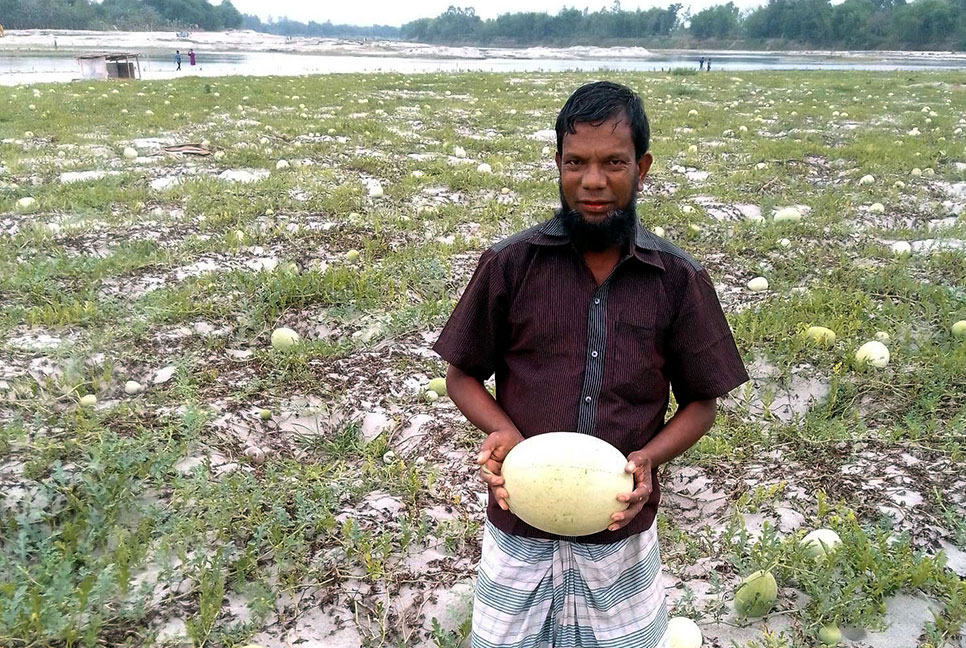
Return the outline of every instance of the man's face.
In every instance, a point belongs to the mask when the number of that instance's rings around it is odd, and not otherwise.
[[[637,193],[643,186],[643,180],[653,160],[649,153],[643,155],[640,160],[635,160],[635,150],[630,128],[625,117],[621,115],[609,119],[596,126],[589,123],[576,123],[574,133],[565,133],[562,143],[562,152],[555,157],[560,175],[560,189],[564,210],[571,209],[578,213],[582,224],[596,228],[604,226],[621,212],[632,206]]]

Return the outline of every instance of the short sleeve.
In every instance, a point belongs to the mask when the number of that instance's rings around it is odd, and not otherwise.
[[[491,250],[486,250],[481,256],[473,275],[433,348],[443,359],[460,370],[481,380],[487,380],[496,370],[502,350],[505,346],[508,328],[507,319],[509,296],[506,277],[497,254]]]
[[[670,383],[679,406],[698,400],[705,400],[723,396],[749,379],[729,326],[721,307],[712,282],[706,270],[702,268],[691,276],[678,310],[667,336],[665,365]]]

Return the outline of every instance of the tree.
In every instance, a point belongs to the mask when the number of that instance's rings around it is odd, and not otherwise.
[[[954,7],[946,0],[918,0],[914,3],[897,7],[892,14],[892,24],[896,36],[900,41],[919,48],[923,48],[948,41],[956,34],[960,17]]]
[[[457,41],[472,39],[483,22],[476,14],[473,7],[460,8],[450,5],[446,11],[437,18],[436,30],[439,38],[444,40]]]
[[[828,0],[800,0],[788,4],[786,12],[784,30],[785,37],[809,43],[825,44],[832,40],[832,26],[833,8]]]
[[[223,2],[215,8],[216,13],[219,14],[221,23],[225,29],[236,29],[240,27],[242,23],[242,15],[229,0],[223,0]]]
[[[832,39],[838,43],[844,44],[847,49],[861,49],[866,48],[874,44],[875,36],[870,30],[870,19],[877,9],[871,0],[846,0],[833,8],[832,25]]]
[[[699,38],[729,38],[737,34],[739,26],[740,11],[731,1],[724,5],[719,5],[710,7],[699,12],[690,19],[689,33]]]

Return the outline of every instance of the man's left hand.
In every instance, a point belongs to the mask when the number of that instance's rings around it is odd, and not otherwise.
[[[617,500],[628,503],[628,508],[623,511],[617,512],[612,515],[613,523],[608,527],[608,531],[615,531],[629,524],[642,510],[652,491],[651,473],[652,469],[651,461],[645,451],[641,450],[631,453],[628,457],[628,461],[624,470],[634,474],[634,491],[628,494],[621,494],[617,496]]]

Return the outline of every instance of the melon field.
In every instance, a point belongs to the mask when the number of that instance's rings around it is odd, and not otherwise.
[[[707,647],[816,647],[822,626],[837,625],[847,646],[961,648],[966,615],[966,324],[966,270],[966,85],[961,74],[940,72],[679,73],[390,75],[192,79],[169,82],[92,82],[0,88],[0,646],[50,646],[460,647],[468,632],[486,497],[473,461],[482,438],[447,397],[426,399],[427,385],[446,370],[431,348],[484,248],[549,216],[558,203],[552,122],[566,98],[581,83],[602,77],[625,83],[641,93],[651,122],[654,163],[639,202],[640,221],[698,259],[711,274],[752,380],[721,401],[715,428],[662,472],[665,496],[657,519],[670,612],[697,621]],[[737,585],[759,570],[774,575],[778,598],[763,617],[748,618],[734,610]],[[842,543],[832,552],[808,551],[800,540],[820,527],[835,531]]]

